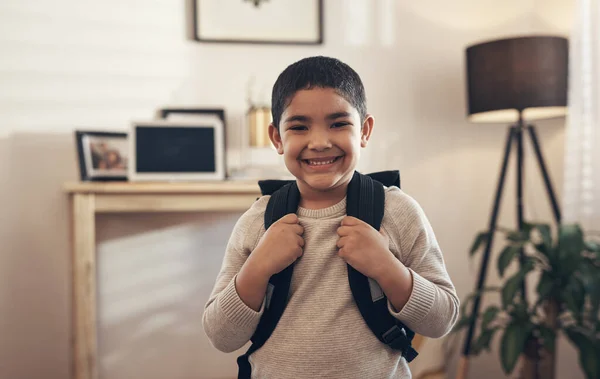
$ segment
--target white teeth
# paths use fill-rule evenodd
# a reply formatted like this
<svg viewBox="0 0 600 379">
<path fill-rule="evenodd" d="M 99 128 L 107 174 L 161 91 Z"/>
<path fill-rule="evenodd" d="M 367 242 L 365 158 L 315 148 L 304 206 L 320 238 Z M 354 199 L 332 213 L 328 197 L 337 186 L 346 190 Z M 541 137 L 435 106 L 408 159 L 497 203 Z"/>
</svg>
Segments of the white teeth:
<svg viewBox="0 0 600 379">
<path fill-rule="evenodd" d="M 312 161 L 310 160 L 308 161 L 310 165 L 324 165 L 333 163 L 335 160 L 334 158 L 333 160 L 327 161 Z"/>
</svg>

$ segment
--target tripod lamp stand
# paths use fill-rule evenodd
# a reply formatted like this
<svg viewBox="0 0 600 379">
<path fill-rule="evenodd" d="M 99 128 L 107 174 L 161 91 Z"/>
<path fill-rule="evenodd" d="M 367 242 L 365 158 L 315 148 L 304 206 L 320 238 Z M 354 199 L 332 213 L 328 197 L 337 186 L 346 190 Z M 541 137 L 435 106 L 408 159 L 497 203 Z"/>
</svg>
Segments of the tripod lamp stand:
<svg viewBox="0 0 600 379">
<path fill-rule="evenodd" d="M 523 143 L 526 137 L 530 138 L 550 202 L 556 224 L 560 224 L 561 214 L 541 150 L 535 126 L 528 122 L 531 121 L 565 116 L 567 111 L 568 72 L 568 42 L 565 38 L 550 36 L 528 36 L 495 40 L 470 46 L 466 50 L 468 105 L 468 120 L 477 123 L 509 123 L 500 172 L 492 210 L 489 220 L 489 234 L 482 258 L 475 290 L 480 291 L 484 286 L 493 239 L 509 160 L 514 145 L 516 152 L 516 186 L 517 224 L 520 231 L 524 226 L 523 203 L 523 187 L 524 165 Z M 470 322 L 463 349 L 458 371 L 457 378 L 462 379 L 467 378 L 468 362 L 477 317 L 473 317 Z M 475 297 L 471 314 L 475 315 L 479 313 L 481 295 Z M 525 283 L 520 290 L 525 299 Z M 521 264 L 524 257 L 521 251 Z"/>
</svg>

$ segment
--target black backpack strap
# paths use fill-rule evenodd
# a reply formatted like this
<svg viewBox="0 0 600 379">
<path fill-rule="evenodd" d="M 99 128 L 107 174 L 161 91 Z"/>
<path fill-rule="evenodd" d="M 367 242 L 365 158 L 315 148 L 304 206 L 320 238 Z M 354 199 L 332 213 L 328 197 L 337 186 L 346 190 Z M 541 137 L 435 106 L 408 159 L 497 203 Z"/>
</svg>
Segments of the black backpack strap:
<svg viewBox="0 0 600 379">
<path fill-rule="evenodd" d="M 292 264 L 279 273 L 272 276 L 269 281 L 263 314 L 254 334 L 251 339 L 252 344 L 246 353 L 237 359 L 239 370 L 238 375 L 238 379 L 251 379 L 251 366 L 249 362 L 249 356 L 254 352 L 264 345 L 273 332 L 285 309 L 286 308 L 294 264 Z M 287 214 L 292 213 L 296 213 L 300 199 L 300 194 L 297 186 L 295 182 L 279 181 L 264 181 L 259 183 L 264 194 L 271 194 L 264 216 L 265 229 L 267 229 L 275 222 Z"/>
<path fill-rule="evenodd" d="M 379 340 L 395 350 L 400 350 L 406 360 L 410 362 L 417 356 L 417 352 L 412 348 L 411 343 L 415 333 L 409 329 L 401 322 L 391 315 L 388 309 L 387 298 L 383 292 L 374 281 L 348 265 L 348 277 L 351 290 L 360 312 L 366 323 Z M 347 196 L 347 215 L 363 220 L 379 231 L 383 217 L 385 202 L 385 195 L 383 185 L 370 177 L 356 172 L 349 185 Z"/>
<path fill-rule="evenodd" d="M 275 179 L 271 180 L 261 180 L 257 182 L 260 188 L 262 195 L 271 195 L 283 187 L 295 183 L 295 181 L 291 180 L 278 180 Z"/>
<path fill-rule="evenodd" d="M 395 186 L 401 188 L 400 172 L 397 170 L 388 170 L 390 171 L 385 171 L 370 173 L 366 175 L 387 187 Z"/>
<path fill-rule="evenodd" d="M 363 318 L 378 339 L 393 349 L 402 351 L 404 357 L 409 363 L 418 355 L 411 345 L 414 333 L 389 313 L 387 306 L 387 298 L 376 283 L 348 265 L 348 277 L 352 293 Z M 347 206 L 347 214 L 362 220 L 379 230 L 383 218 L 385 199 L 383 185 L 400 187 L 400 175 L 398 171 L 383 171 L 364 175 L 355 172 L 348 189 Z M 251 366 L 249 362 L 249 356 L 263 346 L 274 330 L 286 307 L 294 264 L 270 278 L 263 315 L 251 340 L 252 344 L 246 353 L 237 359 L 239 370 L 237 379 L 251 379 Z M 265 229 L 269 228 L 274 222 L 289 213 L 296 213 L 301 198 L 295 181 L 279 180 L 261 180 L 259 184 L 262 195 L 271 195 L 265 213 Z"/>
</svg>

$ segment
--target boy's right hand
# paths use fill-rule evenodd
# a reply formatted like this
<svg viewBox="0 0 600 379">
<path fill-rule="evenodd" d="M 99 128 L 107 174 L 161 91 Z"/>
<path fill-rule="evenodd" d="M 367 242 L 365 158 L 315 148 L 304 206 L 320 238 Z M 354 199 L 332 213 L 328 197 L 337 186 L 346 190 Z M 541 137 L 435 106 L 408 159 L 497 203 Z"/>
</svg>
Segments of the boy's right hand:
<svg viewBox="0 0 600 379">
<path fill-rule="evenodd" d="M 252 259 L 258 270 L 269 278 L 273 275 L 282 271 L 297 260 L 303 254 L 304 240 L 302 236 L 304 231 L 303 227 L 299 223 L 298 216 L 292 213 L 281 218 L 270 226 L 269 228 L 259 241 L 258 245 L 250 255 L 250 259 Z"/>
</svg>

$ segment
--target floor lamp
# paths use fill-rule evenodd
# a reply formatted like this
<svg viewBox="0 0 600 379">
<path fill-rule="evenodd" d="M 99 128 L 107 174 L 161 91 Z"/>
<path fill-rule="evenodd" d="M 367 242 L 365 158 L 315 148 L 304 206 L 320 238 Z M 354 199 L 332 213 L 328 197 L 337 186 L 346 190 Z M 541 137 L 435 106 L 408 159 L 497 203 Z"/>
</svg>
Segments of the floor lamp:
<svg viewBox="0 0 600 379">
<path fill-rule="evenodd" d="M 506 138 L 503 159 L 491 214 L 489 220 L 489 231 L 496 229 L 497 218 L 503 190 L 509 158 L 514 144 L 516 152 L 517 186 L 516 191 L 517 203 L 517 224 L 520 231 L 524 225 L 523 206 L 523 188 L 524 164 L 523 143 L 526 136 L 530 137 L 535 154 L 552 208 L 556 224 L 560 223 L 561 214 L 541 150 L 535 126 L 527 122 L 531 121 L 565 116 L 567 108 L 568 68 L 568 42 L 565 38 L 550 36 L 528 36 L 490 41 L 470 46 L 466 50 L 466 56 L 468 103 L 468 120 L 474 122 L 511 123 Z M 471 319 L 462 352 L 457 375 L 458 379 L 467 379 L 468 361 L 477 317 Z M 482 258 L 475 290 L 481 290 L 485 282 L 494 233 L 490 233 Z M 471 314 L 478 314 L 482 295 L 475 297 Z M 521 292 L 525 296 L 524 283 Z M 521 252 L 521 263 L 524 257 Z"/>
</svg>

